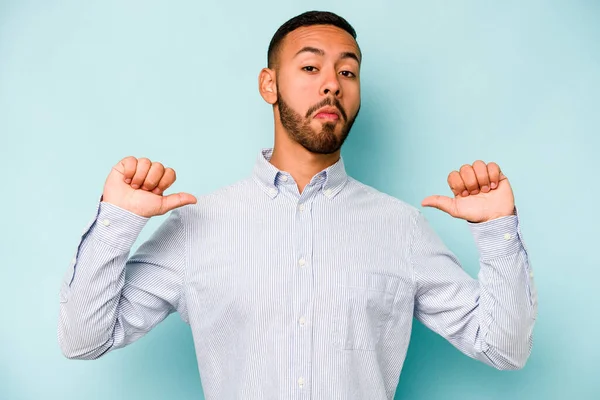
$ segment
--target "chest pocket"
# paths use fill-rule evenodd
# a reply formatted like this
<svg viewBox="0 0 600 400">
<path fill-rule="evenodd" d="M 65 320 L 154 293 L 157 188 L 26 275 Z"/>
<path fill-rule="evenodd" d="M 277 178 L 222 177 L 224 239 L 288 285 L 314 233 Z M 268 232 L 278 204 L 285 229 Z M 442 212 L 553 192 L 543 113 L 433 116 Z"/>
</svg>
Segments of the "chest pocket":
<svg viewBox="0 0 600 400">
<path fill-rule="evenodd" d="M 335 306 L 336 310 L 333 316 L 333 345 L 337 348 L 345 350 L 375 350 L 379 344 L 382 333 L 382 329 L 389 320 L 392 313 L 395 299 L 399 288 L 407 289 L 407 285 L 399 277 L 368 272 L 358 272 L 352 271 L 345 274 L 340 290 L 340 296 Z"/>
</svg>

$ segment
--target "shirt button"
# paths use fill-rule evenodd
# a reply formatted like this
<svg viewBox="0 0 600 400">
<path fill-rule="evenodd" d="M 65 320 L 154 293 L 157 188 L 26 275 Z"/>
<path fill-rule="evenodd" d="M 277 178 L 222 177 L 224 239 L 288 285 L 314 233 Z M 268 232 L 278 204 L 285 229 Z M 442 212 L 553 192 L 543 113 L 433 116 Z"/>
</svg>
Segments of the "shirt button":
<svg viewBox="0 0 600 400">
<path fill-rule="evenodd" d="M 303 327 L 305 325 L 306 321 L 305 317 L 301 317 L 299 320 L 300 327 L 301 326 Z"/>
<path fill-rule="evenodd" d="M 328 190 L 324 190 L 326 191 L 324 192 L 327 197 L 330 197 L 332 193 L 331 189 L 326 189 Z"/>
<path fill-rule="evenodd" d="M 305 208 L 304 204 L 300 204 L 302 205 L 299 205 L 298 209 L 301 211 L 304 211 L 305 209 Z"/>
<path fill-rule="evenodd" d="M 273 196 L 277 193 L 277 190 L 273 188 L 272 187 L 269 191 L 269 194 Z"/>
<path fill-rule="evenodd" d="M 305 267 L 306 262 L 304 258 L 300 258 L 298 262 L 299 265 L 303 267 L 304 265 Z"/>
<path fill-rule="evenodd" d="M 297 382 L 298 382 L 299 387 L 302 388 L 304 386 L 305 382 L 304 378 L 302 377 L 300 377 Z"/>
<path fill-rule="evenodd" d="M 509 240 L 513 237 L 508 233 L 505 233 L 507 234 L 504 234 L 504 238 L 505 240 Z"/>
<path fill-rule="evenodd" d="M 282 175 L 281 178 L 283 182 L 287 182 L 288 181 L 288 177 L 286 175 Z"/>
<path fill-rule="evenodd" d="M 104 226 L 108 226 L 110 225 L 110 221 L 107 219 L 102 220 L 101 222 Z"/>
</svg>

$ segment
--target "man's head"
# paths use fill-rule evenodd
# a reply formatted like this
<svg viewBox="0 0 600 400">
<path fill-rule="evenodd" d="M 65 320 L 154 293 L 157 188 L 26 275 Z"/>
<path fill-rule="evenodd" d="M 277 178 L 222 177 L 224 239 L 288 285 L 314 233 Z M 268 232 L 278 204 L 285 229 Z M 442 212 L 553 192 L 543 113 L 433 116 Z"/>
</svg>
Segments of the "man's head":
<svg viewBox="0 0 600 400">
<path fill-rule="evenodd" d="M 330 154 L 339 150 L 345 140 L 360 109 L 360 84 L 359 75 L 361 56 L 354 29 L 346 20 L 332 13 L 311 11 L 292 18 L 281 26 L 272 38 L 268 51 L 268 67 L 262 70 L 259 77 L 259 89 L 264 99 L 274 106 L 275 117 L 290 137 L 311 152 L 321 154 Z"/>
</svg>

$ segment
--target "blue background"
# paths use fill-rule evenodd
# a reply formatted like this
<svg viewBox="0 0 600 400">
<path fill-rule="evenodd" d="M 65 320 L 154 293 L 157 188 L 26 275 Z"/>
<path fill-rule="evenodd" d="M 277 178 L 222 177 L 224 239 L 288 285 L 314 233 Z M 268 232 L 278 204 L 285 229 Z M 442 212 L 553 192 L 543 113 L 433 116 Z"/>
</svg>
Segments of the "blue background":
<svg viewBox="0 0 600 400">
<path fill-rule="evenodd" d="M 2 212 L 1 251 L 0 399 L 202 399 L 201 388 L 190 331 L 175 314 L 135 344 L 95 361 L 70 361 L 61 356 L 56 337 L 59 286 L 85 225 L 94 215 L 95 205 L 111 166 L 126 155 L 150 157 L 176 169 L 179 178 L 172 190 L 203 194 L 247 176 L 260 148 L 272 145 L 272 109 L 258 96 L 257 75 L 266 62 L 267 44 L 278 26 L 290 17 L 310 9 L 333 10 L 348 19 L 357 30 L 364 57 L 362 72 L 363 109 L 342 152 L 351 176 L 416 206 L 429 194 L 451 194 L 446 184 L 447 173 L 477 159 L 498 162 L 513 185 L 539 293 L 539 310 L 533 354 L 523 371 L 500 372 L 470 359 L 417 323 L 395 399 L 600 399 L 598 372 L 600 316 L 598 244 L 598 155 L 600 116 L 600 3 L 596 1 L 312 1 L 179 1 L 0 1 L 0 149 L 3 173 L 0 199 Z M 424 213 L 472 276 L 478 271 L 477 253 L 465 222 L 428 208 Z M 162 222 L 164 216 L 150 220 L 134 249 Z"/>
</svg>

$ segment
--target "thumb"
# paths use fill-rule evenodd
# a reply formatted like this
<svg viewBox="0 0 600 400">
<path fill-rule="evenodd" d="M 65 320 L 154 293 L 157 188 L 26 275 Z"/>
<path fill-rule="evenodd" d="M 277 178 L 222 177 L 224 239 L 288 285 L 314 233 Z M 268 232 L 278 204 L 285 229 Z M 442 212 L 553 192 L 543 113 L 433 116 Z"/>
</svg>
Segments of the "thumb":
<svg viewBox="0 0 600 400">
<path fill-rule="evenodd" d="M 433 207 L 445 212 L 453 216 L 453 209 L 455 208 L 454 199 L 446 196 L 437 195 L 433 195 L 426 198 L 422 201 L 421 205 L 425 207 Z"/>
<path fill-rule="evenodd" d="M 162 197 L 161 211 L 160 209 L 161 215 L 174 209 L 187 205 L 191 204 L 195 204 L 197 201 L 196 197 L 188 193 L 181 192 L 179 193 L 172 194 Z"/>
</svg>

